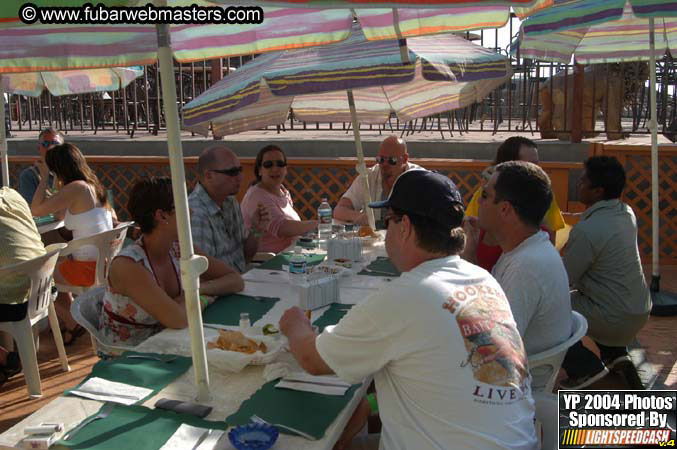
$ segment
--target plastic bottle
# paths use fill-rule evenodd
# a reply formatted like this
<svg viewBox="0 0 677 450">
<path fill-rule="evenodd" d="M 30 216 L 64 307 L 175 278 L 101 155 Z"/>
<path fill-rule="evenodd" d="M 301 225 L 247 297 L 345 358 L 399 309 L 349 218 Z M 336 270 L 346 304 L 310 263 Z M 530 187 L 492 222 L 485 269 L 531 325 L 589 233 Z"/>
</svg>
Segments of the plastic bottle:
<svg viewBox="0 0 677 450">
<path fill-rule="evenodd" d="M 302 252 L 302 248 L 298 246 L 294 248 L 294 253 L 290 259 L 289 270 L 289 277 L 291 284 L 301 284 L 306 281 L 307 267 L 307 263 L 306 256 Z"/>
<path fill-rule="evenodd" d="M 246 334 L 249 330 L 251 326 L 249 315 L 247 312 L 242 312 L 241 314 L 240 312 L 239 329 L 241 333 Z"/>
<path fill-rule="evenodd" d="M 332 229 L 332 209 L 328 202 L 327 198 L 322 198 L 322 201 L 318 209 L 318 240 L 322 248 L 325 248 L 327 239 L 331 239 Z"/>
</svg>

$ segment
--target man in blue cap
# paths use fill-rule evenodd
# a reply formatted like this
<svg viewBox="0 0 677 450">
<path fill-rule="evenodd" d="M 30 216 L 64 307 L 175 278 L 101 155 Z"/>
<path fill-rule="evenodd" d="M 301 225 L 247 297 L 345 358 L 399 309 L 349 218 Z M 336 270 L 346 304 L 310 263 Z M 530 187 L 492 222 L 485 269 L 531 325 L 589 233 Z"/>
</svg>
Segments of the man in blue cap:
<svg viewBox="0 0 677 450">
<path fill-rule="evenodd" d="M 350 310 L 332 330 L 316 335 L 304 313 L 297 307 L 287 310 L 280 321 L 281 331 L 288 337 L 291 352 L 302 367 L 312 374 L 334 373 L 347 382 L 358 383 L 373 374 L 378 398 L 378 409 L 382 423 L 381 448 L 426 450 L 443 448 L 532 449 L 537 447 L 526 354 L 505 296 L 499 285 L 486 271 L 463 260 L 458 255 L 464 248 L 465 236 L 461 227 L 464 211 L 462 198 L 455 185 L 444 175 L 422 170 L 409 170 L 398 178 L 388 199 L 370 204 L 371 208 L 383 208 L 386 227 L 386 250 L 391 261 L 402 274 Z M 364 401 L 358 406 L 336 448 L 347 448 L 356 432 L 364 426 L 370 410 L 369 402 Z"/>
</svg>

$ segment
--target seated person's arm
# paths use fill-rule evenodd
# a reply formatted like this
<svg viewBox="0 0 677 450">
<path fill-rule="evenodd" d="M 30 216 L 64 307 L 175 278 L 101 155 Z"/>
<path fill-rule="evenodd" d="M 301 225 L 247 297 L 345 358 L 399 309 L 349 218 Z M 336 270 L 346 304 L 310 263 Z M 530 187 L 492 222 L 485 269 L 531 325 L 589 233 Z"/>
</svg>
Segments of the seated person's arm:
<svg viewBox="0 0 677 450">
<path fill-rule="evenodd" d="M 196 248 L 196 253 L 206 257 L 208 261 L 208 268 L 200 277 L 200 294 L 214 296 L 228 294 L 244 290 L 244 281 L 241 275 L 235 270 L 222 261 L 209 256 L 204 253 L 200 249 Z"/>
<path fill-rule="evenodd" d="M 44 176 L 40 182 L 33 197 L 31 205 L 31 211 L 34 216 L 43 216 L 52 213 L 64 211 L 71 205 L 79 193 L 86 189 L 86 182 L 75 182 L 69 183 L 52 196 L 46 197 L 46 187 L 47 183 Z"/>
<path fill-rule="evenodd" d="M 290 351 L 301 367 L 307 372 L 313 375 L 321 375 L 333 373 L 332 369 L 327 365 L 318 352 L 315 345 L 316 334 L 312 328 L 311 324 L 301 309 L 297 307 L 293 307 L 286 311 L 280 321 L 280 329 L 284 335 L 288 338 Z"/>
<path fill-rule="evenodd" d="M 368 223 L 367 214 L 356 210 L 353 205 L 352 201 L 344 196 L 339 201 L 334 211 L 334 218 L 346 222 L 350 222 L 361 225 L 364 225 Z"/>
<path fill-rule="evenodd" d="M 308 232 L 316 229 L 318 225 L 318 220 L 299 220 L 283 219 L 279 225 L 277 232 L 278 237 L 290 237 L 299 236 Z"/>
<path fill-rule="evenodd" d="M 188 323 L 183 292 L 175 299 L 170 297 L 157 283 L 152 273 L 145 268 L 141 262 L 137 262 L 127 257 L 116 257 L 112 263 L 108 281 L 113 292 L 129 297 L 139 306 L 160 322 L 165 328 L 180 329 L 187 327 Z"/>
<path fill-rule="evenodd" d="M 592 244 L 585 234 L 575 227 L 573 227 L 569 235 L 569 238 L 563 250 L 563 262 L 569 278 L 569 285 L 574 286 L 578 285 L 580 279 L 592 264 L 596 256 L 593 249 Z"/>
</svg>

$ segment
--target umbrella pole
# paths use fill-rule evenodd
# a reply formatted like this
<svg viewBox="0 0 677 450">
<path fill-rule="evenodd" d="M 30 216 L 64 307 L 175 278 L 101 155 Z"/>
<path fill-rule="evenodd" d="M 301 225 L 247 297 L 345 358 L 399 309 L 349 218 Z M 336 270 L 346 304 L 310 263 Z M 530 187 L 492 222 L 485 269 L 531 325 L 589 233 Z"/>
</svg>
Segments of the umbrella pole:
<svg viewBox="0 0 677 450">
<path fill-rule="evenodd" d="M 5 102 L 4 93 L 0 88 L 0 152 L 2 160 L 1 162 L 2 166 L 2 186 L 10 187 L 9 179 L 8 160 L 8 156 L 7 139 L 5 125 Z"/>
<path fill-rule="evenodd" d="M 652 314 L 657 315 L 672 315 L 677 314 L 677 295 L 664 291 L 660 292 L 659 239 L 659 195 L 658 162 L 657 121 L 656 79 L 655 34 L 654 18 L 649 17 L 650 35 L 650 109 L 651 155 L 652 228 L 652 267 L 651 294 L 653 303 Z"/>
<path fill-rule="evenodd" d="M 198 392 L 197 401 L 202 402 L 209 401 L 209 377 L 207 368 L 206 351 L 203 332 L 201 310 L 199 306 L 199 275 L 207 269 L 207 259 L 194 254 L 190 226 L 182 148 L 180 136 L 172 52 L 170 47 L 169 24 L 157 24 L 158 42 L 158 57 L 160 69 L 163 102 L 167 128 L 170 167 L 181 257 L 180 263 L 182 286 L 184 290 L 190 338 L 195 380 Z"/>
<path fill-rule="evenodd" d="M 350 111 L 358 160 L 357 171 L 364 185 L 364 197 L 365 205 L 368 205 L 372 200 L 370 197 L 369 185 L 366 164 L 365 164 L 363 151 L 356 111 L 352 89 L 348 89 L 347 92 L 348 100 Z M 369 226 L 374 230 L 376 229 L 373 209 L 366 206 L 366 212 Z"/>
</svg>

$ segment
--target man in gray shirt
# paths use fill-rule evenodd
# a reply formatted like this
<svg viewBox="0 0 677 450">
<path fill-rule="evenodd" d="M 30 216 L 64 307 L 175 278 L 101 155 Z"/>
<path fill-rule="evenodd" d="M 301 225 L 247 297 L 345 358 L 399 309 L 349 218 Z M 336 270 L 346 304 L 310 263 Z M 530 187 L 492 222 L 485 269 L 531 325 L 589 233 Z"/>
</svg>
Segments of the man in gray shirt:
<svg viewBox="0 0 677 450">
<path fill-rule="evenodd" d="M 467 251 L 475 252 L 472 248 L 477 240 L 477 225 L 495 237 L 503 252 L 493 269 L 492 273 L 505 292 L 528 355 L 532 355 L 554 347 L 568 339 L 572 331 L 572 317 L 567 274 L 558 253 L 550 241 L 548 233 L 539 228 L 552 200 L 551 184 L 547 174 L 537 165 L 523 161 L 512 161 L 497 165 L 496 170 L 483 189 L 479 202 L 478 222 L 466 221 L 466 230 L 469 237 Z M 548 373 L 532 372 L 532 386 L 535 391 L 543 388 L 548 377 Z"/>
<path fill-rule="evenodd" d="M 19 192 L 29 205 L 31 204 L 35 191 L 40 181 L 39 173 L 36 166 L 33 165 L 22 170 L 19 176 Z M 56 146 L 64 143 L 63 135 L 58 131 L 52 128 L 45 128 L 39 133 L 38 142 L 38 152 L 42 161 L 44 162 L 47 151 Z M 53 188 L 54 182 L 54 175 L 50 173 L 48 187 Z"/>
<path fill-rule="evenodd" d="M 562 382 L 563 387 L 574 389 L 586 387 L 613 370 L 623 375 L 632 390 L 644 388 L 628 355 L 626 346 L 631 343 L 648 318 L 651 307 L 650 293 L 643 274 L 637 243 L 637 226 L 635 216 L 631 208 L 620 200 L 626 179 L 622 165 L 614 157 L 596 156 L 587 159 L 584 164 L 584 171 L 577 186 L 579 198 L 587 207 L 580 220 L 572 229 L 564 251 L 564 262 L 572 288 L 576 289 L 571 296 L 572 308 L 586 317 L 588 324 L 588 334 L 600 349 L 601 360 L 579 342 L 569 350 L 563 364 L 570 378 Z"/>
</svg>

